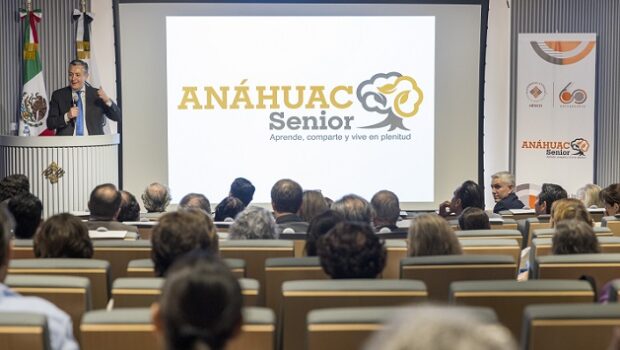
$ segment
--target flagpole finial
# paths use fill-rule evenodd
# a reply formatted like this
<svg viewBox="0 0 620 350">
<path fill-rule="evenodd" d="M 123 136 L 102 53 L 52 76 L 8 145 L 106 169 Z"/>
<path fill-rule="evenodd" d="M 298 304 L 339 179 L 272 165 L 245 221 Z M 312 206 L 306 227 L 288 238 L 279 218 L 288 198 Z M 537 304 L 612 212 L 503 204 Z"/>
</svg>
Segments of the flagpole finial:
<svg viewBox="0 0 620 350">
<path fill-rule="evenodd" d="M 81 10 L 82 12 L 86 12 L 86 0 L 81 0 Z"/>
<path fill-rule="evenodd" d="M 26 0 L 26 7 L 27 11 L 32 11 L 32 0 Z"/>
</svg>

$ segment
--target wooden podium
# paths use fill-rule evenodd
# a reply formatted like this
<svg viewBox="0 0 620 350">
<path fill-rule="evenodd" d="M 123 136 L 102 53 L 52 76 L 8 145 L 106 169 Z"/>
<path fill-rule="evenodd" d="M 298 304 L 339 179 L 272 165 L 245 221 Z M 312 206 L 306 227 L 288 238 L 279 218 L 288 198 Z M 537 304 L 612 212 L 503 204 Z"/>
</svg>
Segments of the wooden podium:
<svg viewBox="0 0 620 350">
<path fill-rule="evenodd" d="M 86 136 L 81 137 L 69 136 L 35 137 L 0 136 L 0 178 L 13 174 L 25 174 L 30 180 L 30 191 L 42 200 L 45 218 L 58 213 L 87 210 L 87 205 L 91 191 L 99 184 L 108 183 L 118 185 L 119 170 L 118 165 L 118 146 L 120 142 L 120 138 L 118 134 L 112 135 Z"/>
</svg>

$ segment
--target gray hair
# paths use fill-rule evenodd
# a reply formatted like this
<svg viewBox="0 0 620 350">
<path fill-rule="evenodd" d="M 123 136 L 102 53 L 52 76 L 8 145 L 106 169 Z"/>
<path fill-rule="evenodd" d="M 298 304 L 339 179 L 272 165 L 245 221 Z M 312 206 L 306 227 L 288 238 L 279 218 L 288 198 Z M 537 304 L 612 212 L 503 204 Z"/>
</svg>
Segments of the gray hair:
<svg viewBox="0 0 620 350">
<path fill-rule="evenodd" d="M 141 197 L 143 201 L 144 205 L 148 212 L 164 212 L 166 208 L 169 204 L 171 200 L 171 196 L 168 187 L 160 183 L 155 182 L 150 184 L 145 190 Z"/>
<path fill-rule="evenodd" d="M 82 67 L 83 70 L 87 75 L 89 71 L 89 67 L 87 62 L 82 60 L 76 59 L 77 60 L 72 60 L 69 64 L 69 66 L 78 66 Z"/>
<path fill-rule="evenodd" d="M 385 350 L 415 350 L 419 349 L 432 350 L 516 350 L 517 346 L 510 333 L 506 328 L 485 318 L 473 310 L 462 307 L 436 306 L 417 306 L 403 309 L 397 312 L 394 317 L 383 330 L 375 334 L 365 345 L 364 350 L 380 349 Z"/>
<path fill-rule="evenodd" d="M 263 208 L 254 206 L 250 206 L 240 213 L 237 216 L 234 222 L 229 229 L 229 239 L 273 239 L 277 238 L 277 232 L 275 220 L 271 212 Z"/>
<path fill-rule="evenodd" d="M 211 216 L 211 205 L 209 200 L 203 194 L 197 193 L 189 193 L 183 197 L 179 203 L 179 207 L 182 209 L 186 209 L 193 208 L 200 209 L 204 211 Z"/>
<path fill-rule="evenodd" d="M 386 223 L 395 224 L 399 217 L 400 213 L 399 200 L 395 193 L 387 190 L 383 190 L 378 192 L 373 196 L 371 200 L 371 204 L 376 216 L 375 220 L 384 222 Z"/>
<path fill-rule="evenodd" d="M 331 209 L 343 215 L 346 221 L 351 221 L 362 222 L 372 224 L 374 213 L 374 211 L 369 203 L 363 198 L 354 194 L 348 194 L 332 204 Z"/>
<path fill-rule="evenodd" d="M 507 171 L 502 171 L 496 173 L 491 176 L 492 179 L 498 179 L 502 182 L 508 184 L 512 187 L 515 187 L 515 179 L 514 175 Z"/>
</svg>

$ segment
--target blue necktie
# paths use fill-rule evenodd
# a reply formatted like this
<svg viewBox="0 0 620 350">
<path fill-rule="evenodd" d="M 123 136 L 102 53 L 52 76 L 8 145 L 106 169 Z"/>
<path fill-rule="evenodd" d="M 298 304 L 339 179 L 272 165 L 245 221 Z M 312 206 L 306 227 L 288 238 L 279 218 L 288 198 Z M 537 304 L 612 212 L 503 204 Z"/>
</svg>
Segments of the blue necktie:
<svg viewBox="0 0 620 350">
<path fill-rule="evenodd" d="M 77 92 L 78 102 L 77 100 L 78 114 L 76 124 L 76 135 L 79 136 L 83 136 L 84 134 L 84 123 L 83 110 L 83 106 L 81 96 L 81 92 L 79 91 Z"/>
</svg>

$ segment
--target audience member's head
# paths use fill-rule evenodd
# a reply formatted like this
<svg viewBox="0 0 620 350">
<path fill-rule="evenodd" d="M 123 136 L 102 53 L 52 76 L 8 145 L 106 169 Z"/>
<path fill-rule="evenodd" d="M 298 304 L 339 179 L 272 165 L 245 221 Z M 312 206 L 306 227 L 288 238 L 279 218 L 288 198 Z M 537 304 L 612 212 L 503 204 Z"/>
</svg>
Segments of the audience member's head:
<svg viewBox="0 0 620 350">
<path fill-rule="evenodd" d="M 336 201 L 332 204 L 331 209 L 338 212 L 344 216 L 345 220 L 353 222 L 360 222 L 372 224 L 374 215 L 374 212 L 371 205 L 363 198 L 354 194 L 349 194 Z"/>
<path fill-rule="evenodd" d="M 460 185 L 454 192 L 450 207 L 452 212 L 456 214 L 456 215 L 460 215 L 464 209 L 472 207 L 479 208 L 484 210 L 484 191 L 475 181 L 467 180 Z"/>
<path fill-rule="evenodd" d="M 583 201 L 586 208 L 604 208 L 604 205 L 600 197 L 601 187 L 595 184 L 588 184 L 583 187 L 577 190 L 577 198 Z"/>
<path fill-rule="evenodd" d="M 91 258 L 93 254 L 93 245 L 86 224 L 82 222 L 79 218 L 67 213 L 61 213 L 53 216 L 44 221 L 34 237 L 34 253 L 37 258 Z"/>
<path fill-rule="evenodd" d="M 245 209 L 245 206 L 241 200 L 235 197 L 228 196 L 221 201 L 215 208 L 214 221 L 218 222 L 227 221 L 233 221 L 237 215 Z"/>
<path fill-rule="evenodd" d="M 320 191 L 312 190 L 308 190 L 303 192 L 302 200 L 302 204 L 299 210 L 299 215 L 305 222 L 309 222 L 317 215 L 324 212 L 328 209 L 327 203 L 324 198 Z"/>
<path fill-rule="evenodd" d="M 254 206 L 250 206 L 240 213 L 237 216 L 235 220 L 229 229 L 229 239 L 273 239 L 277 238 L 277 232 L 275 220 L 271 212 L 263 208 Z"/>
<path fill-rule="evenodd" d="M 307 256 L 317 256 L 317 246 L 318 240 L 337 224 L 344 221 L 344 217 L 336 211 L 328 210 L 314 217 L 309 224 L 306 239 L 305 251 Z"/>
<path fill-rule="evenodd" d="M 239 199 L 243 202 L 244 206 L 248 206 L 248 204 L 252 201 L 255 190 L 255 186 L 248 180 L 240 177 L 235 179 L 231 185 L 229 195 L 235 197 Z"/>
<path fill-rule="evenodd" d="M 616 183 L 609 186 L 604 189 L 600 192 L 600 198 L 604 206 L 605 210 L 605 214 L 608 216 L 612 216 L 620 214 L 620 183 Z"/>
<path fill-rule="evenodd" d="M 11 244 L 12 232 L 15 224 L 12 216 L 8 210 L 4 206 L 0 205 L 0 283 L 4 282 L 8 271 L 8 267 L 10 258 L 10 248 Z"/>
<path fill-rule="evenodd" d="M 400 214 L 399 200 L 395 193 L 387 190 L 383 190 L 376 193 L 372 198 L 370 203 L 374 211 L 374 216 L 373 223 L 376 228 L 385 226 L 394 227 L 399 218 Z"/>
<path fill-rule="evenodd" d="M 589 213 L 582 202 L 580 200 L 572 198 L 567 198 L 565 199 L 561 199 L 554 202 L 551 208 L 550 216 L 550 221 L 551 227 L 555 227 L 555 224 L 561 221 L 570 219 L 574 219 L 582 221 L 593 227 L 593 221 Z"/>
<path fill-rule="evenodd" d="M 375 278 L 382 272 L 386 261 L 386 251 L 383 241 L 379 239 L 370 225 L 362 222 L 341 222 L 331 229 L 328 233 L 321 237 L 317 245 L 317 251 L 323 269 L 331 278 L 336 279 Z"/>
<path fill-rule="evenodd" d="M 164 284 L 159 301 L 152 306 L 152 318 L 158 335 L 162 336 L 165 350 L 190 349 L 201 349 L 218 350 L 225 349 L 228 341 L 241 331 L 243 300 L 239 283 L 225 264 L 213 256 L 194 252 L 182 258 L 172 266 Z"/>
<path fill-rule="evenodd" d="M 195 193 L 189 193 L 183 197 L 179 203 L 179 207 L 183 209 L 192 208 L 204 210 L 207 214 L 211 215 L 211 205 L 208 199 L 203 194 Z"/>
<path fill-rule="evenodd" d="M 412 219 L 408 234 L 408 248 L 410 256 L 450 255 L 462 254 L 462 250 L 460 244 L 456 235 L 446 220 L 435 214 L 422 214 Z"/>
<path fill-rule="evenodd" d="M 455 349 L 464 350 L 516 350 L 517 346 L 509 331 L 498 323 L 493 322 L 478 314 L 474 310 L 462 307 L 426 305 L 402 308 L 395 313 L 391 321 L 380 331 L 374 334 L 366 344 L 362 350 L 451 350 Z"/>
<path fill-rule="evenodd" d="M 27 192 L 16 195 L 9 200 L 7 204 L 7 207 L 15 219 L 16 224 L 14 232 L 16 238 L 21 239 L 31 239 L 34 235 L 42 220 L 41 220 L 43 208 L 41 201 L 31 193 Z"/>
<path fill-rule="evenodd" d="M 580 220 L 571 219 L 558 222 L 555 228 L 555 232 L 552 238 L 552 254 L 577 254 L 600 253 L 600 248 L 599 243 L 592 226 Z"/>
<path fill-rule="evenodd" d="M 145 208 L 149 213 L 154 212 L 156 213 L 165 211 L 171 200 L 171 196 L 168 187 L 160 183 L 155 182 L 150 184 L 145 190 L 142 196 L 143 203 Z"/>
<path fill-rule="evenodd" d="M 14 174 L 4 177 L 0 182 L 0 202 L 9 199 L 18 194 L 23 193 L 29 193 L 29 180 L 27 176 L 20 174 Z"/>
<path fill-rule="evenodd" d="M 218 238 L 215 226 L 209 215 L 200 210 L 195 210 L 189 209 L 181 211 L 167 213 L 160 217 L 157 225 L 153 228 L 151 240 L 152 244 L 152 249 L 151 256 L 154 263 L 155 274 L 160 277 L 165 276 L 168 269 L 177 258 L 193 250 L 198 249 L 205 250 L 214 254 L 218 253 Z"/>
<path fill-rule="evenodd" d="M 301 186 L 295 181 L 288 179 L 281 179 L 274 184 L 271 191 L 271 199 L 273 210 L 275 211 L 276 215 L 284 213 L 289 213 L 296 214 L 299 210 L 302 204 L 303 196 L 303 191 Z"/>
<path fill-rule="evenodd" d="M 115 221 L 118 215 L 121 203 L 121 195 L 114 184 L 107 183 L 96 186 L 91 193 L 88 205 L 90 212 L 90 218 L 95 220 L 106 221 Z"/>
<path fill-rule="evenodd" d="M 120 191 L 121 195 L 121 201 L 120 210 L 118 215 L 117 220 L 122 222 L 125 221 L 140 221 L 140 207 L 138 201 L 134 195 L 127 191 Z"/>
<path fill-rule="evenodd" d="M 542 189 L 537 198 L 535 205 L 535 210 L 538 215 L 546 214 L 550 214 L 553 203 L 558 200 L 568 198 L 568 195 L 565 189 L 558 185 L 549 183 L 543 183 Z"/>
<path fill-rule="evenodd" d="M 477 207 L 467 207 L 461 214 L 458 219 L 459 226 L 460 230 L 481 230 L 490 229 L 490 223 L 489 218 L 485 211 Z"/>
<path fill-rule="evenodd" d="M 492 192 L 495 202 L 498 202 L 503 199 L 509 196 L 514 190 L 515 184 L 515 180 L 514 175 L 506 171 L 502 171 L 492 175 L 492 182 L 491 184 Z"/>
</svg>

